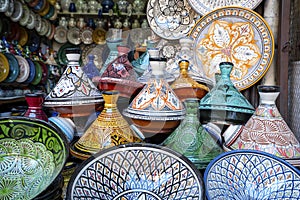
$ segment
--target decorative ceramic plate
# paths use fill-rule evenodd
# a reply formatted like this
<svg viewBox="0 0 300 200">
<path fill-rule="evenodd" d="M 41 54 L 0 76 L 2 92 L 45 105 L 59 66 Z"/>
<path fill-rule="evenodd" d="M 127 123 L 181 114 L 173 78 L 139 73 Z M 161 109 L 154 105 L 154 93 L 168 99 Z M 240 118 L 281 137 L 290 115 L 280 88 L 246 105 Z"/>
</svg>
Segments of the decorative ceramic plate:
<svg viewBox="0 0 300 200">
<path fill-rule="evenodd" d="M 8 10 L 9 6 L 9 0 L 2 0 L 0 6 L 0 12 L 6 12 Z"/>
<path fill-rule="evenodd" d="M 16 0 L 14 2 L 14 10 L 11 16 L 10 17 L 11 20 L 15 22 L 18 22 L 21 18 L 23 14 L 23 6 L 21 2 Z"/>
<path fill-rule="evenodd" d="M 88 62 L 88 56 L 89 54 L 94 55 L 94 63 L 98 69 L 101 69 L 103 65 L 103 52 L 105 48 L 105 45 L 100 45 L 92 44 L 90 45 L 84 47 L 86 48 L 83 49 L 81 57 L 84 65 L 86 65 Z"/>
<path fill-rule="evenodd" d="M 9 17 L 13 14 L 14 10 L 14 0 L 9 0 L 9 3 L 8 8 L 4 14 L 8 17 Z"/>
<path fill-rule="evenodd" d="M 4 82 L 8 82 L 9 83 L 14 82 L 17 78 L 19 74 L 20 70 L 19 66 L 18 61 L 14 55 L 10 53 L 4 53 L 4 54 L 6 57 L 8 61 L 9 65 L 9 74 L 5 80 Z"/>
<path fill-rule="evenodd" d="M 57 26 L 55 31 L 54 38 L 58 43 L 66 43 L 67 41 L 67 35 L 68 29 L 66 27 L 62 26 Z"/>
<path fill-rule="evenodd" d="M 207 0 L 188 0 L 189 4 L 192 6 L 195 11 L 201 15 L 204 15 L 218 8 L 224 7 L 227 6 L 237 6 L 251 9 L 255 9 L 262 1 L 263 0 L 225 0 L 227 1 L 221 0 L 213 0 L 215 1 Z"/>
<path fill-rule="evenodd" d="M 73 47 L 75 48 L 76 46 L 72 44 L 68 43 L 66 43 L 60 47 L 57 54 L 58 54 L 58 59 L 60 64 L 62 65 L 66 65 L 68 64 L 68 60 L 67 59 L 65 50 L 68 48 L 73 48 Z"/>
<path fill-rule="evenodd" d="M 92 35 L 92 39 L 94 43 L 99 44 L 105 44 L 106 42 L 106 32 L 107 34 L 106 30 L 105 30 L 102 28 L 97 28 L 93 31 Z"/>
<path fill-rule="evenodd" d="M 188 199 L 202 199 L 204 190 L 200 172 L 196 170 L 192 163 L 183 156 L 168 148 L 156 145 L 133 143 L 132 144 L 116 146 L 102 151 L 92 156 L 80 165 L 73 174 L 69 182 L 67 192 L 67 199 L 104 199 L 108 200 L 119 199 L 125 200 L 138 199 L 156 200 L 163 199 L 181 200 Z"/>
<path fill-rule="evenodd" d="M 22 26 L 26 26 L 28 24 L 30 16 L 30 10 L 27 5 L 23 5 L 23 14 L 20 20 L 19 21 L 20 25 Z"/>
<path fill-rule="evenodd" d="M 74 28 L 69 29 L 67 33 L 67 39 L 71 44 L 78 45 L 81 43 L 80 33 L 80 29 L 76 27 L 72 27 Z"/>
<path fill-rule="evenodd" d="M 41 22 L 42 26 L 41 31 L 40 29 L 39 35 L 44 36 L 48 31 L 50 27 L 48 21 L 46 19 L 42 18 Z"/>
<path fill-rule="evenodd" d="M 0 82 L 4 81 L 6 79 L 9 74 L 9 64 L 7 59 L 3 53 L 0 53 Z"/>
<path fill-rule="evenodd" d="M 261 79 L 268 69 L 272 61 L 274 53 L 274 39 L 270 28 L 259 14 L 251 10 L 238 7 L 225 7 L 213 11 L 200 19 L 191 31 L 190 35 L 194 40 L 194 48 L 196 63 L 200 66 L 202 66 L 206 77 L 214 81 L 214 74 L 219 71 L 219 63 L 224 61 L 233 63 L 234 67 L 231 73 L 231 79 L 237 89 L 242 90 L 251 86 Z"/>
<path fill-rule="evenodd" d="M 42 78 L 43 73 L 41 65 L 36 61 L 34 61 L 35 69 L 35 76 L 31 83 L 32 85 L 36 85 L 40 83 Z"/>
<path fill-rule="evenodd" d="M 205 171 L 204 178 L 207 199 L 217 200 L 220 199 L 266 199 L 299 199 L 300 193 L 300 172 L 287 162 L 275 156 L 264 152 L 251 150 L 234 150 L 236 151 L 227 152 L 219 155 L 208 165 Z"/>
<path fill-rule="evenodd" d="M 186 36 L 194 25 L 196 21 L 199 16 L 196 13 L 190 6 L 186 0 L 168 0 L 164 1 L 158 0 L 149 0 L 147 6 L 147 19 L 149 24 L 151 28 L 155 33 L 161 37 L 166 39 L 171 40 L 179 39 Z"/>
<path fill-rule="evenodd" d="M 17 55 L 15 55 L 15 56 L 18 61 L 19 66 L 20 70 L 19 75 L 16 80 L 16 82 L 20 83 L 25 82 L 28 78 L 30 74 L 30 67 L 27 61 L 24 57 Z"/>
<path fill-rule="evenodd" d="M 45 83 L 47 82 L 48 78 L 48 69 L 47 65 L 43 62 L 39 61 L 38 63 L 40 64 L 42 71 L 42 77 L 40 83 L 46 84 Z"/>
<path fill-rule="evenodd" d="M 32 29 L 36 26 L 35 25 L 36 16 L 33 11 L 30 10 L 29 19 L 26 26 L 28 29 Z"/>
<path fill-rule="evenodd" d="M 27 43 L 28 39 L 28 34 L 25 28 L 24 27 L 20 27 L 19 32 L 20 30 L 20 36 L 18 42 L 19 45 L 23 46 Z"/>
<path fill-rule="evenodd" d="M 43 27 L 42 20 L 41 16 L 37 14 L 35 14 L 35 20 L 36 18 L 35 23 L 35 30 L 38 32 L 40 32 Z"/>
<path fill-rule="evenodd" d="M 89 27 L 85 27 L 84 29 L 80 30 L 80 37 L 81 41 L 85 44 L 92 44 L 93 42 L 92 36 L 93 32 L 93 29 Z"/>
<path fill-rule="evenodd" d="M 36 72 L 35 66 L 33 62 L 30 58 L 26 58 L 26 59 L 28 63 L 30 68 L 30 72 L 29 76 L 25 82 L 26 83 L 30 83 L 34 80 Z"/>
<path fill-rule="evenodd" d="M 32 118 L 20 117 L 10 117 L 8 118 L 0 118 L 0 138 L 1 158 L 0 167 L 1 199 L 22 199 L 27 200 L 32 199 L 48 187 L 55 179 L 61 171 L 69 154 L 68 149 L 68 145 L 65 136 L 58 130 L 44 121 Z"/>
</svg>

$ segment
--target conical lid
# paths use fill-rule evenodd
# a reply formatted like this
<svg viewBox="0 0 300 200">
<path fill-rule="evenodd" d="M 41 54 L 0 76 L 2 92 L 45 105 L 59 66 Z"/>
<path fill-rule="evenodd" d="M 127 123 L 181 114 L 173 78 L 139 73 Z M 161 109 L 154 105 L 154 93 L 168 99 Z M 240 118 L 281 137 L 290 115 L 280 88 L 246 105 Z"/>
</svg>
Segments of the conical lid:
<svg viewBox="0 0 300 200">
<path fill-rule="evenodd" d="M 68 61 L 68 65 L 55 87 L 50 92 L 45 99 L 44 106 L 49 107 L 54 107 L 82 105 L 86 105 L 99 103 L 103 103 L 103 98 L 101 93 L 83 71 L 79 64 L 80 54 L 80 50 L 76 48 L 70 48 L 66 50 L 66 54 Z"/>
<path fill-rule="evenodd" d="M 204 169 L 209 163 L 213 159 L 218 155 L 224 151 L 221 147 L 214 139 L 202 126 L 198 119 L 198 111 L 199 99 L 195 98 L 189 98 L 184 101 L 187 114 L 185 118 L 176 129 L 161 145 L 167 146 L 172 149 L 185 156 L 194 163 L 195 166 L 199 169 Z"/>
<path fill-rule="evenodd" d="M 152 74 L 151 78 L 136 97 L 132 101 L 128 107 L 123 114 L 131 118 L 143 119 L 152 120 L 175 120 L 182 119 L 185 114 L 185 109 L 183 105 L 180 100 L 169 85 L 163 78 L 163 73 L 162 67 L 162 63 L 160 59 L 156 60 L 151 60 L 150 62 L 152 69 Z"/>
<path fill-rule="evenodd" d="M 209 88 L 206 86 L 197 82 L 189 76 L 188 72 L 189 62 L 188 60 L 182 60 L 180 61 L 179 62 L 180 70 L 180 74 L 171 85 L 171 87 L 174 91 L 181 101 L 183 101 L 188 98 L 196 98 L 200 99 L 206 95 L 209 91 Z"/>
<path fill-rule="evenodd" d="M 103 111 L 98 115 L 97 119 L 93 122 L 76 143 L 73 143 L 71 147 L 71 153 L 76 157 L 81 159 L 85 159 L 96 153 L 102 149 L 117 145 L 129 143 L 134 142 L 140 142 L 142 141 L 139 137 L 135 135 L 134 131 L 132 130 L 127 122 L 120 113 L 117 108 L 117 102 L 119 95 L 119 91 L 103 91 L 103 97 L 105 102 Z"/>
<path fill-rule="evenodd" d="M 233 84 L 230 79 L 230 73 L 233 67 L 233 64 L 229 62 L 221 62 L 220 65 L 221 76 L 219 80 L 209 93 L 208 93 L 200 100 L 201 121 L 206 123 L 211 122 L 222 124 L 245 124 L 254 112 L 254 108 L 242 94 L 238 90 Z"/>
<path fill-rule="evenodd" d="M 247 123 L 239 130 L 239 134 L 236 139 L 227 145 L 232 149 L 253 149 L 267 152 L 287 160 L 295 165 L 300 166 L 300 144 L 299 142 L 282 117 L 277 108 L 275 102 L 276 99 L 279 94 L 279 86 L 258 86 L 258 89 L 260 97 L 260 103 L 258 107 Z"/>
</svg>

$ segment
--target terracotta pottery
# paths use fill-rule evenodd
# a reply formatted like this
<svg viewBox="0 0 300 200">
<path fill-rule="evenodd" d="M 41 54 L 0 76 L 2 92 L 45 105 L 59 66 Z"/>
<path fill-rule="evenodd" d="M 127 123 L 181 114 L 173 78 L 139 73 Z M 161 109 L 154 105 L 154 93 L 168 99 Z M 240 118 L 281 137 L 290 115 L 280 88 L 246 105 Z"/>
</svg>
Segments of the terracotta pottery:
<svg viewBox="0 0 300 200">
<path fill-rule="evenodd" d="M 134 142 L 143 142 L 138 136 L 137 137 L 127 122 L 120 113 L 117 108 L 117 102 L 119 95 L 119 91 L 105 91 L 102 94 L 105 102 L 103 111 L 101 113 L 97 118 L 87 129 L 78 141 L 73 143 L 71 146 L 71 154 L 75 157 L 85 160 L 102 149 L 123 144 Z"/>
<path fill-rule="evenodd" d="M 299 142 L 282 117 L 278 110 L 276 106 L 275 101 L 279 94 L 279 86 L 269 86 L 259 85 L 258 89 L 260 97 L 260 103 L 255 112 L 251 117 L 247 123 L 239 130 L 238 135 L 235 140 L 233 140 L 227 143 L 229 149 L 252 149 L 266 152 L 282 158 L 289 162 L 293 165 L 300 166 L 300 144 Z"/>
</svg>

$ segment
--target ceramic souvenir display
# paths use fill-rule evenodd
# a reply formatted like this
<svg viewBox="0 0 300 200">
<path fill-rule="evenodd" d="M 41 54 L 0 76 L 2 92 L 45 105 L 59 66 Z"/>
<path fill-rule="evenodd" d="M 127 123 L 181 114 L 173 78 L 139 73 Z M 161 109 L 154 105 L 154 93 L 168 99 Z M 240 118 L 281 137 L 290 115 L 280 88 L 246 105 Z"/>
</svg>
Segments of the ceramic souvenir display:
<svg viewBox="0 0 300 200">
<path fill-rule="evenodd" d="M 122 12 L 126 13 L 127 12 L 127 8 L 129 4 L 130 3 L 126 0 L 118 0 L 117 3 L 119 11 Z"/>
<path fill-rule="evenodd" d="M 161 57 L 160 54 L 159 48 L 147 48 L 147 52 L 149 53 L 149 60 L 152 59 L 158 59 L 160 60 L 160 64 L 161 68 L 163 71 L 163 79 L 169 83 L 170 84 L 175 80 L 175 76 L 172 74 L 166 71 L 166 59 Z M 149 61 L 147 62 L 149 63 L 147 68 L 139 78 L 138 76 L 138 81 L 145 84 L 149 81 L 152 75 L 152 66 L 151 66 Z"/>
<path fill-rule="evenodd" d="M 64 183 L 64 179 L 62 175 L 63 174 L 59 174 L 51 184 L 41 193 L 36 197 L 31 200 L 43 200 L 48 199 L 55 200 L 59 200 L 59 198 L 61 198 L 63 192 L 61 188 L 62 188 Z"/>
<path fill-rule="evenodd" d="M 121 145 L 104 150 L 94 155 L 80 165 L 73 174 L 68 185 L 67 194 L 68 199 L 83 199 L 87 198 L 112 200 L 116 198 L 121 199 L 182 199 L 180 200 L 195 199 L 200 200 L 204 198 L 204 191 L 201 174 L 194 167 L 190 161 L 174 151 L 166 147 L 162 147 L 157 145 L 143 144 L 129 144 L 125 145 Z M 97 186 L 96 191 L 94 188 Z"/>
<path fill-rule="evenodd" d="M 115 41 L 106 40 L 106 43 L 109 49 L 109 53 L 100 71 L 100 75 L 104 72 L 109 64 L 117 58 L 119 54 L 117 48 L 117 46 L 122 44 L 122 39 Z"/>
<path fill-rule="evenodd" d="M 226 1 L 220 0 L 216 0 L 212 1 L 208 0 L 200 0 L 202 1 L 196 0 L 188 0 L 188 2 L 196 12 L 203 16 L 216 9 L 219 8 L 226 6 L 235 6 L 252 9 L 253 10 L 263 1 L 261 0 L 242 0 L 244 1 L 236 0 Z"/>
<path fill-rule="evenodd" d="M 221 62 L 219 66 L 220 67 L 221 75 L 220 79 L 212 89 L 201 99 L 200 104 L 200 110 L 201 114 L 200 119 L 202 123 L 215 122 L 213 123 L 229 125 L 230 124 L 245 124 L 254 112 L 254 108 L 242 94 L 238 90 L 233 84 L 230 78 L 230 74 L 233 68 L 233 64 L 229 62 Z"/>
<path fill-rule="evenodd" d="M 18 61 L 14 55 L 10 53 L 3 53 L 6 58 L 7 58 L 9 65 L 9 73 L 7 77 L 4 81 L 4 82 L 11 83 L 15 81 L 18 77 L 20 72 L 20 70 L 19 66 Z"/>
<path fill-rule="evenodd" d="M 189 98 L 196 98 L 200 99 L 206 95 L 209 91 L 209 88 L 206 86 L 197 82 L 194 80 L 188 75 L 189 61 L 185 60 L 181 60 L 180 62 L 179 60 L 180 73 L 179 77 L 175 79 L 175 81 L 171 84 L 171 88 L 173 89 L 175 93 L 182 102 L 186 99 Z"/>
<path fill-rule="evenodd" d="M 154 143 L 160 143 L 169 136 L 178 125 L 179 125 L 185 114 L 185 109 L 183 105 L 179 99 L 169 85 L 164 79 L 164 75 L 161 63 L 166 63 L 158 58 L 150 58 L 150 63 L 152 70 L 152 75 L 147 83 L 143 88 L 136 96 L 129 105 L 128 108 L 124 110 L 123 114 L 131 119 L 132 121 L 137 127 L 144 135 L 146 139 L 144 140 Z"/>
<path fill-rule="evenodd" d="M 109 64 L 103 72 L 100 77 L 94 77 L 93 81 L 98 83 L 98 88 L 101 90 L 117 90 L 120 92 L 120 96 L 127 98 L 131 98 L 135 96 L 141 89 L 144 85 L 137 82 L 137 78 L 134 70 L 128 58 L 128 54 L 130 50 L 129 46 L 119 45 L 117 48 L 118 54 L 119 56 Z M 101 71 L 104 69 L 103 67 Z"/>
<path fill-rule="evenodd" d="M 162 38 L 169 40 L 174 40 L 179 39 L 186 36 L 194 25 L 196 21 L 199 16 L 196 13 L 190 6 L 187 1 L 183 0 L 179 0 L 177 1 L 173 0 L 169 0 L 166 2 L 158 0 L 149 0 L 147 6 L 147 19 L 150 27 L 156 34 Z M 142 0 L 137 0 L 140 1 Z"/>
<path fill-rule="evenodd" d="M 26 59 L 22 56 L 18 55 L 15 55 L 15 56 L 18 61 L 19 66 L 20 70 L 19 71 L 19 75 L 16 80 L 16 82 L 20 83 L 25 82 L 28 78 L 30 74 L 30 68 L 29 64 Z"/>
<path fill-rule="evenodd" d="M 251 10 L 240 7 L 224 7 L 213 11 L 199 19 L 191 31 L 190 30 L 189 35 L 194 41 L 193 50 L 195 53 L 195 62 L 198 66 L 202 66 L 206 77 L 214 81 L 214 74 L 220 70 L 218 66 L 220 62 L 232 62 L 234 67 L 231 73 L 231 79 L 237 89 L 243 90 L 253 85 L 263 77 L 273 60 L 275 44 L 273 35 L 270 28 L 263 18 L 257 13 Z"/>
<path fill-rule="evenodd" d="M 253 149 L 267 152 L 274 155 L 278 156 L 296 166 L 300 166 L 300 144 L 299 142 L 284 120 L 281 116 L 276 106 L 275 101 L 279 94 L 279 86 L 258 86 L 258 90 L 260 97 L 260 102 L 255 112 L 248 121 L 239 131 L 238 135 L 235 140 L 228 142 L 229 149 Z"/>
<path fill-rule="evenodd" d="M 204 71 L 202 67 L 196 63 L 194 58 L 195 54 L 194 55 L 193 47 L 194 41 L 189 37 L 186 37 L 179 39 L 180 49 L 173 58 L 168 60 L 167 63 L 166 71 L 167 71 L 172 74 L 177 78 L 180 74 L 180 69 L 179 64 L 178 64 L 180 60 L 185 60 L 189 61 L 188 74 L 188 75 L 196 81 L 202 84 L 204 84 L 211 88 L 213 87 L 214 83 L 213 81 L 205 77 Z"/>
<path fill-rule="evenodd" d="M 69 143 L 73 141 L 75 130 L 75 125 L 69 118 L 65 118 L 56 116 L 54 117 L 49 117 L 48 120 L 52 125 L 56 127 L 62 131 L 66 137 Z"/>
<path fill-rule="evenodd" d="M 184 119 L 176 129 L 162 144 L 163 145 L 168 147 L 187 157 L 198 169 L 204 169 L 209 163 L 214 158 L 218 155 L 223 152 L 223 150 L 210 134 L 204 129 L 199 121 L 199 114 L 198 109 L 199 103 L 199 99 L 188 98 L 184 102 L 186 110 L 186 115 Z"/>
<path fill-rule="evenodd" d="M 4 54 L 0 52 L 0 82 L 4 81 L 8 76 L 9 74 L 9 64 L 8 60 Z"/>
<path fill-rule="evenodd" d="M 141 76 L 144 72 L 146 70 L 149 68 L 149 55 L 148 51 L 147 51 L 142 54 L 142 55 L 138 57 L 138 59 L 132 61 L 131 64 L 133 65 L 134 69 L 138 76 Z"/>
<path fill-rule="evenodd" d="M 88 63 L 89 59 L 88 60 L 89 55 L 93 55 L 94 57 L 94 63 L 99 71 L 102 67 L 103 63 L 103 53 L 106 46 L 104 45 L 94 44 L 90 44 L 92 45 L 87 45 L 83 48 L 81 58 L 84 66 L 85 65 Z"/>
<path fill-rule="evenodd" d="M 128 143 L 137 142 L 143 141 L 138 137 L 135 134 L 131 129 L 127 121 L 123 117 L 120 113 L 117 107 L 117 102 L 119 95 L 119 91 L 104 91 L 102 94 L 105 102 L 103 111 L 99 114 L 97 118 L 87 129 L 78 141 L 71 145 L 71 154 L 76 157 L 84 160 L 88 158 L 92 155 L 103 149 L 110 147 Z"/>
<path fill-rule="evenodd" d="M 86 65 L 84 67 L 83 65 L 83 70 L 85 74 L 86 74 L 88 78 L 92 80 L 94 78 L 92 77 L 100 76 L 100 74 L 99 70 L 96 66 L 94 62 L 95 56 L 91 54 L 89 54 L 88 57 L 88 61 Z"/>
<path fill-rule="evenodd" d="M 66 160 L 69 155 L 67 142 L 65 136 L 58 130 L 51 125 L 42 120 L 35 119 L 24 117 L 11 117 L 7 118 L 0 118 L 0 138 L 2 160 L 1 163 L 1 180 L 0 178 L 1 188 L 0 194 L 2 199 L 20 199 L 29 200 L 34 198 L 46 189 L 55 179 L 60 173 L 64 165 Z"/>
<path fill-rule="evenodd" d="M 44 100 L 45 94 L 41 93 L 27 93 L 29 94 L 25 94 L 25 99 L 28 105 L 28 109 L 27 110 L 24 114 L 25 117 L 34 118 L 46 121 L 47 122 L 48 122 L 48 118 L 42 107 Z"/>
<path fill-rule="evenodd" d="M 60 117 L 68 117 L 72 119 L 76 126 L 77 132 L 78 135 L 83 134 L 83 128 L 85 124 L 87 117 L 93 112 L 103 109 L 103 99 L 101 93 L 83 71 L 79 64 L 80 54 L 80 49 L 76 48 L 66 48 L 66 55 L 68 60 L 68 64 L 66 69 L 59 80 L 56 85 L 45 98 L 44 106 L 53 109 L 58 112 Z"/>
<path fill-rule="evenodd" d="M 215 158 L 208 166 L 205 171 L 204 177 L 204 181 L 206 192 L 206 196 L 208 200 L 235 199 L 291 199 L 295 200 L 300 198 L 299 197 L 300 172 L 295 168 L 285 161 L 275 156 L 265 152 L 250 150 L 237 150 L 224 153 Z"/>
<path fill-rule="evenodd" d="M 111 10 L 112 10 L 114 5 L 114 1 L 112 0 L 103 0 L 102 2 L 101 0 L 102 10 L 103 13 L 108 13 L 110 9 Z"/>
</svg>

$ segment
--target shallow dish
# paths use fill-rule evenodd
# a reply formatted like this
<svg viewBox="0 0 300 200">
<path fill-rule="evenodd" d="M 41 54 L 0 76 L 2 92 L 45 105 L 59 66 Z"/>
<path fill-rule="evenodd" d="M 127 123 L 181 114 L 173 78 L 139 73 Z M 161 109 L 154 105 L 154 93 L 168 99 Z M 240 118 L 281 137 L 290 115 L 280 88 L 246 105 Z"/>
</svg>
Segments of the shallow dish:
<svg viewBox="0 0 300 200">
<path fill-rule="evenodd" d="M 211 161 L 205 171 L 204 180 L 206 191 L 207 200 L 230 199 L 299 199 L 300 192 L 299 188 L 300 182 L 300 172 L 287 162 L 275 156 L 264 152 L 251 150 L 235 150 L 221 154 L 212 161 Z"/>
<path fill-rule="evenodd" d="M 149 200 L 168 199 L 178 200 L 193 199 L 203 199 L 203 193 L 204 189 L 200 172 L 198 171 L 188 159 L 168 148 L 156 145 L 135 143 L 135 144 L 120 145 L 103 150 L 92 156 L 81 164 L 74 172 L 69 182 L 67 192 L 67 199 L 105 199 L 109 200 L 116 199 L 122 199 L 126 200 L 133 199 L 145 199 Z"/>
<path fill-rule="evenodd" d="M 4 53 L 4 54 L 8 61 L 9 65 L 9 73 L 7 77 L 4 81 L 4 82 L 8 82 L 9 83 L 14 82 L 17 78 L 19 74 L 20 70 L 19 66 L 18 61 L 14 55 L 10 53 Z"/>
<path fill-rule="evenodd" d="M 170 40 L 174 40 L 179 39 L 186 36 L 189 32 L 196 22 L 197 18 L 199 17 L 195 11 L 191 8 L 187 1 L 183 0 L 176 0 L 178 1 L 170 0 L 165 1 L 155 0 L 149 0 L 147 6 L 147 18 L 149 25 L 154 32 L 159 36 L 166 39 Z"/>
<path fill-rule="evenodd" d="M 268 69 L 273 59 L 275 45 L 272 31 L 264 19 L 257 13 L 251 10 L 240 7 L 225 7 L 213 11 L 202 17 L 195 25 L 189 34 L 189 35 L 194 41 L 195 60 L 197 65 L 202 66 L 206 77 L 213 81 L 215 73 L 219 71 L 219 64 L 222 62 L 232 62 L 234 67 L 231 73 L 231 79 L 237 89 L 243 90 L 253 85 L 262 78 Z"/>
<path fill-rule="evenodd" d="M 6 191 L 5 193 L 1 192 L 2 199 L 22 199 L 26 200 L 32 199 L 47 188 L 51 184 L 61 171 L 69 154 L 67 142 L 63 134 L 52 126 L 43 121 L 32 118 L 20 117 L 11 117 L 7 118 L 0 118 L 0 142 L 1 150 L 0 175 L 1 191 Z"/>
<path fill-rule="evenodd" d="M 76 27 L 72 27 L 74 28 L 69 29 L 67 33 L 67 39 L 71 44 L 78 45 L 81 43 L 80 33 L 80 29 Z"/>
<path fill-rule="evenodd" d="M 18 61 L 19 66 L 20 70 L 19 75 L 16 80 L 16 82 L 20 83 L 25 82 L 28 78 L 30 74 L 30 67 L 27 61 L 24 57 L 17 55 L 15 55 L 15 56 Z"/>
<path fill-rule="evenodd" d="M 68 29 L 66 27 L 62 26 L 57 26 L 55 30 L 54 38 L 56 42 L 57 41 L 59 43 L 66 43 L 67 41 L 67 35 Z"/>
<path fill-rule="evenodd" d="M 9 64 L 8 60 L 4 54 L 2 53 L 0 53 L 0 82 L 4 81 L 6 79 L 9 74 Z"/>
</svg>

